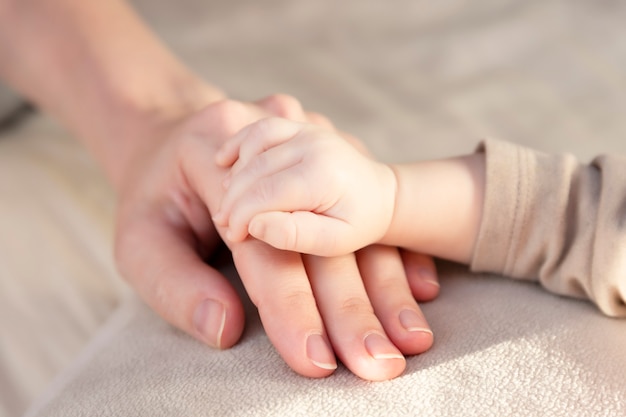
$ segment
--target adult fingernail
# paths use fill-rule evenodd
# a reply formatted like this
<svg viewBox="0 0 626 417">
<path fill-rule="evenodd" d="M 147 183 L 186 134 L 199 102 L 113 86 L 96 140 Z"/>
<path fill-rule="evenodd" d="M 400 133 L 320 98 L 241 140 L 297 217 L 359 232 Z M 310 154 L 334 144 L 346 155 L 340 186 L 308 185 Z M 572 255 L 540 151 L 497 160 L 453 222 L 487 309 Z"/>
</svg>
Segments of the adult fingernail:
<svg viewBox="0 0 626 417">
<path fill-rule="evenodd" d="M 370 333 L 365 337 L 364 342 L 365 347 L 368 352 L 373 358 L 378 360 L 385 359 L 404 359 L 404 357 L 390 341 L 378 333 Z"/>
<path fill-rule="evenodd" d="M 437 287 L 437 288 L 441 287 L 437 280 L 435 275 L 431 269 L 429 268 L 422 267 L 418 269 L 418 273 L 422 279 L 422 281 L 429 284 Z"/>
<path fill-rule="evenodd" d="M 409 309 L 405 309 L 400 312 L 399 316 L 399 320 L 401 324 L 407 331 L 414 332 L 424 332 L 432 334 L 431 330 L 426 327 L 424 323 L 424 319 L 416 312 Z"/>
<path fill-rule="evenodd" d="M 224 329 L 226 318 L 226 311 L 223 304 L 215 300 L 207 299 L 199 304 L 194 314 L 194 326 L 206 343 L 217 348 L 221 348 L 221 340 Z"/>
<path fill-rule="evenodd" d="M 320 333 L 314 333 L 307 336 L 306 347 L 306 355 L 313 364 L 322 369 L 333 370 L 337 368 L 335 357 L 329 345 Z"/>
</svg>

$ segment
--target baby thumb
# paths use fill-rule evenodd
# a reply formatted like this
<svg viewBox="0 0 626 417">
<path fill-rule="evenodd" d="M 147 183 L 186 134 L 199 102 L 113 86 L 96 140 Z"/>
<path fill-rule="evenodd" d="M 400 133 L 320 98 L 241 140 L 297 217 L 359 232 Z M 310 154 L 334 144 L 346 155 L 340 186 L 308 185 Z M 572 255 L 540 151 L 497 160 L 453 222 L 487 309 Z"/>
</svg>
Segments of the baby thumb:
<svg viewBox="0 0 626 417">
<path fill-rule="evenodd" d="M 359 247 L 352 248 L 348 237 L 354 232 L 349 224 L 338 219 L 308 211 L 297 211 L 295 212 L 269 212 L 258 214 L 251 219 L 248 232 L 252 236 L 267 243 L 275 248 L 320 256 L 337 256 L 350 253 Z"/>
</svg>

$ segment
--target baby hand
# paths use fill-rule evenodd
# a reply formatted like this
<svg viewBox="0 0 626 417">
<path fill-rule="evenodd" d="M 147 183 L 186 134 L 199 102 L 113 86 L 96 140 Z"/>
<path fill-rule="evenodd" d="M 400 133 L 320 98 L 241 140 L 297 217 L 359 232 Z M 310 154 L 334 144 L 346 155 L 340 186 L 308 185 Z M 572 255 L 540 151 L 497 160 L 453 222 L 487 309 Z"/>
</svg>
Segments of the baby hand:
<svg viewBox="0 0 626 417">
<path fill-rule="evenodd" d="M 322 256 L 336 256 L 349 253 L 378 241 L 386 234 L 393 217 L 396 189 L 396 178 L 392 169 L 365 156 L 332 130 L 309 124 L 278 118 L 268 118 L 249 125 L 225 143 L 216 156 L 217 165 L 233 167 L 223 182 L 226 190 L 218 212 L 213 218 L 216 223 L 228 227 L 227 238 L 235 242 L 244 240 L 248 234 L 277 248 Z"/>
</svg>

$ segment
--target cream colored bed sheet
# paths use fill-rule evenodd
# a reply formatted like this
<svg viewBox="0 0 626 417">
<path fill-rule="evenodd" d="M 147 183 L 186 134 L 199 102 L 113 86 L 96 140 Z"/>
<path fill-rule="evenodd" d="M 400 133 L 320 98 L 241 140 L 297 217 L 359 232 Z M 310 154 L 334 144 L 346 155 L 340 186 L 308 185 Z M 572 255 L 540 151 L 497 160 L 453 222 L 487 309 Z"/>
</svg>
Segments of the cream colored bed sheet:
<svg viewBox="0 0 626 417">
<path fill-rule="evenodd" d="M 626 323 L 602 317 L 590 304 L 556 297 L 533 285 L 491 277 L 473 277 L 457 266 L 443 266 L 441 298 L 423 307 L 435 330 L 436 344 L 429 353 L 410 359 L 407 374 L 394 381 L 369 385 L 340 368 L 336 375 L 319 382 L 299 377 L 286 368 L 265 337 L 253 308 L 248 308 L 249 326 L 240 345 L 226 353 L 209 350 L 164 324 L 132 297 L 123 302 L 126 290 L 113 269 L 110 252 L 114 197 L 92 162 L 65 132 L 41 115 L 0 137 L 0 416 L 19 415 L 59 370 L 66 370 L 31 409 L 30 415 L 373 415 L 623 415 L 626 411 Z M 626 47 L 624 21 L 626 6 L 616 1 L 395 1 L 238 1 L 234 2 L 141 0 L 137 7 L 177 52 L 201 74 L 238 98 L 251 99 L 275 92 L 293 93 L 309 108 L 328 114 L 340 127 L 361 137 L 382 160 L 398 161 L 472 151 L 478 138 L 492 135 L 548 151 L 572 151 L 584 160 L 599 152 L 626 152 Z M 89 347 L 71 367 L 65 368 L 90 339 Z"/>
</svg>

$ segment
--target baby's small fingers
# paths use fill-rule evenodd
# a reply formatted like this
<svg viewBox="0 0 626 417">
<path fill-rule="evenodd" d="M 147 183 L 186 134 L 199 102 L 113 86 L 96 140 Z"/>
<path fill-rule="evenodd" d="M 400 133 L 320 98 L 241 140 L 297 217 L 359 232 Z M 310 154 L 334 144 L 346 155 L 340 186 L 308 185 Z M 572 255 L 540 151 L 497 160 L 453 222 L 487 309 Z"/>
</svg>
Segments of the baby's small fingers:
<svg viewBox="0 0 626 417">
<path fill-rule="evenodd" d="M 233 237 L 241 237 L 248 233 L 248 224 L 256 214 L 273 211 L 285 211 L 310 210 L 314 208 L 312 196 L 305 178 L 287 169 L 270 175 L 258 178 L 251 176 L 252 180 L 239 189 L 240 183 L 234 179 L 231 187 L 226 194 L 220 211 L 224 211 L 228 218 L 229 230 L 233 232 Z M 231 196 L 231 190 L 235 189 L 236 195 Z"/>
<path fill-rule="evenodd" d="M 245 127 L 225 142 L 218 150 L 215 155 L 215 161 L 218 166 L 228 167 L 234 164 L 238 160 L 241 143 L 245 138 L 249 129 L 254 123 Z"/>
<path fill-rule="evenodd" d="M 226 167 L 232 165 L 237 161 L 241 165 L 245 165 L 249 159 L 276 145 L 289 139 L 301 129 L 301 124 L 277 117 L 268 117 L 252 123 L 244 127 L 222 145 L 215 155 L 215 160 L 218 165 Z"/>
<path fill-rule="evenodd" d="M 339 256 L 352 252 L 355 248 L 348 237 L 355 233 L 350 225 L 340 220 L 306 211 L 285 212 L 281 211 L 259 213 L 251 219 L 248 230 L 249 234 L 279 249 L 292 251 L 320 256 Z"/>
<path fill-rule="evenodd" d="M 298 160 L 297 153 L 290 148 L 284 149 L 278 147 L 271 149 L 252 159 L 242 170 L 237 173 L 234 172 L 234 167 L 229 173 L 225 185 L 225 192 L 221 201 L 217 218 L 221 225 L 226 225 L 235 206 L 242 203 L 248 203 L 258 197 L 253 194 L 260 191 L 257 188 L 270 185 L 265 177 L 270 177 L 277 174 L 282 171 L 289 170 Z M 271 194 L 260 197 L 271 198 Z"/>
<path fill-rule="evenodd" d="M 247 166 L 249 162 L 256 157 L 273 148 L 288 141 L 298 134 L 305 127 L 300 123 L 275 117 L 271 117 L 259 121 L 247 127 L 238 147 L 238 159 L 234 164 L 232 168 L 232 175 L 235 175 Z"/>
</svg>

